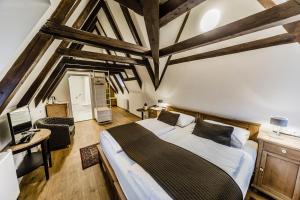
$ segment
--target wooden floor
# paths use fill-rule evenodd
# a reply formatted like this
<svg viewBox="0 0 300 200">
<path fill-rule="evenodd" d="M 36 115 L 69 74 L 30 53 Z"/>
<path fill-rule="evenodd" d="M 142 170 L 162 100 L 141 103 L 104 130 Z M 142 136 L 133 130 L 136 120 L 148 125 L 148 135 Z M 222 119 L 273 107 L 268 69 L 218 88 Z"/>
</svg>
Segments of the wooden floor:
<svg viewBox="0 0 300 200">
<path fill-rule="evenodd" d="M 99 140 L 99 134 L 101 130 L 134 121 L 139 120 L 139 118 L 119 108 L 114 107 L 113 110 L 113 123 L 102 126 L 99 125 L 93 120 L 76 123 L 76 133 L 74 137 L 73 145 L 66 149 L 56 151 L 52 152 L 53 166 L 50 170 L 50 179 L 46 181 L 43 169 L 42 167 L 23 177 L 20 185 L 21 193 L 19 199 L 34 200 L 38 199 L 45 200 L 95 200 L 93 199 L 102 200 L 107 200 L 109 198 L 103 175 L 98 164 L 82 171 L 79 149 L 86 146 L 97 143 Z"/>
<path fill-rule="evenodd" d="M 87 169 L 83 170 L 82 169 L 79 149 L 86 146 L 97 143 L 99 140 L 99 133 L 104 129 L 130 122 L 139 120 L 139 118 L 119 108 L 115 107 L 113 110 L 113 123 L 105 125 L 99 125 L 93 120 L 76 123 L 76 132 L 73 143 L 69 148 L 52 152 L 53 166 L 50 170 L 50 180 L 46 181 L 43 169 L 42 167 L 23 177 L 21 184 L 20 183 L 21 193 L 19 199 L 22 200 L 68 200 L 109 200 L 108 191 L 106 187 L 102 172 L 101 171 L 99 165 L 96 165 Z M 263 198 L 250 190 L 247 195 L 246 200 L 264 200 L 267 198 Z"/>
</svg>

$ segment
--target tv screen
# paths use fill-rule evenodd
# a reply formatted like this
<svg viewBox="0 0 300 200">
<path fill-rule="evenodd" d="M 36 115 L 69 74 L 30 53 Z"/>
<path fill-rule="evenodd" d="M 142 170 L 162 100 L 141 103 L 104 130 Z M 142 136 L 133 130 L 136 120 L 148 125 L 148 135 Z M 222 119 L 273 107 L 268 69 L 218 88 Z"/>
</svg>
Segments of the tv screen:
<svg viewBox="0 0 300 200">
<path fill-rule="evenodd" d="M 12 140 L 10 128 L 7 115 L 4 115 L 0 117 L 0 151 L 2 150 L 8 145 L 12 142 Z"/>
<path fill-rule="evenodd" d="M 12 131 L 14 134 L 18 134 L 27 131 L 32 128 L 32 125 L 30 112 L 28 106 L 24 106 L 13 111 L 8 114 L 11 126 Z"/>
</svg>

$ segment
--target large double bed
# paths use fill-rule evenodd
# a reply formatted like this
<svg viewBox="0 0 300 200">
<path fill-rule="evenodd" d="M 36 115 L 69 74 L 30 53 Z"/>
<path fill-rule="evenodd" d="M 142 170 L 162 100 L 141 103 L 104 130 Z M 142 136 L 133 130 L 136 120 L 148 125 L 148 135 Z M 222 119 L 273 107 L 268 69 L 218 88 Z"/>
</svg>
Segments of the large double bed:
<svg viewBox="0 0 300 200">
<path fill-rule="evenodd" d="M 238 186 L 244 199 L 247 192 L 254 169 L 255 165 L 257 150 L 258 145 L 255 140 L 259 130 L 259 124 L 223 118 L 221 117 L 170 107 L 168 110 L 182 113 L 206 120 L 211 120 L 223 123 L 244 129 L 249 130 L 250 137 L 241 148 L 237 148 L 223 145 L 207 139 L 196 136 L 192 133 L 195 126 L 195 121 L 183 127 L 177 126 L 171 126 L 156 119 L 148 119 L 135 122 L 139 125 L 152 132 L 160 139 L 168 143 L 175 145 L 188 151 L 208 161 L 219 168 L 231 177 Z M 112 189 L 112 196 L 121 199 L 172 199 L 171 197 L 151 175 L 142 167 L 127 155 L 126 153 L 114 138 L 109 131 L 103 131 L 100 135 L 100 141 L 99 150 L 101 161 L 101 165 L 105 172 L 109 184 Z"/>
</svg>

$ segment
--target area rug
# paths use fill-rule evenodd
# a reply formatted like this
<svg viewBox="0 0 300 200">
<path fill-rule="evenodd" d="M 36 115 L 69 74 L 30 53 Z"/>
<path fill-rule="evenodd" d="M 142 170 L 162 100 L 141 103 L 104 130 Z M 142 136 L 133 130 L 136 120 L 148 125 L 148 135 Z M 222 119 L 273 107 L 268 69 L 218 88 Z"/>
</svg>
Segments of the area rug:
<svg viewBox="0 0 300 200">
<path fill-rule="evenodd" d="M 99 163 L 99 155 L 97 147 L 98 143 L 82 148 L 80 148 L 80 152 L 82 164 L 82 168 L 83 170 L 95 165 Z"/>
</svg>

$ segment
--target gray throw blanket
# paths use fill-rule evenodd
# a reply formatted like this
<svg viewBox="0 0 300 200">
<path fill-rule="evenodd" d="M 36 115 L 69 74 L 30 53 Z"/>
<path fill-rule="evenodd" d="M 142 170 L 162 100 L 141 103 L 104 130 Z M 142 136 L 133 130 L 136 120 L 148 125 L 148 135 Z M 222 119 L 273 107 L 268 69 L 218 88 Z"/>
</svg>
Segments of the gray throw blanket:
<svg viewBox="0 0 300 200">
<path fill-rule="evenodd" d="M 112 128 L 107 130 L 120 145 L 126 154 L 152 176 L 155 181 L 168 193 L 171 198 L 181 200 L 240 200 L 244 198 L 239 187 L 231 176 L 215 165 L 189 151 L 160 139 L 154 134 L 140 125 L 135 123 L 130 123 L 128 124 Z"/>
</svg>

